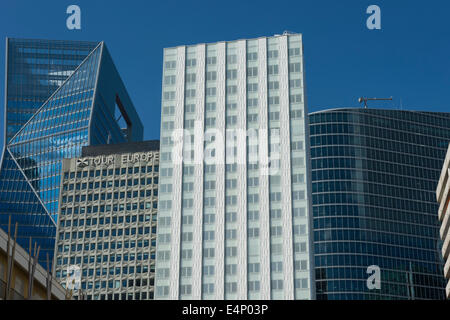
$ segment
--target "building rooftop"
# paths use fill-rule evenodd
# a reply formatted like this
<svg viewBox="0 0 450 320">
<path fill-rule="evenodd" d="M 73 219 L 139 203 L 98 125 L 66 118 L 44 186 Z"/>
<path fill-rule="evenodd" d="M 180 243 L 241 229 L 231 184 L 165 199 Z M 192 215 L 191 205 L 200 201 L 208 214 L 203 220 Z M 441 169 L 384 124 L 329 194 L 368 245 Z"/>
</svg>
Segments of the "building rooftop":
<svg viewBox="0 0 450 320">
<path fill-rule="evenodd" d="M 82 148 L 82 157 L 90 157 L 96 156 L 116 154 L 131 153 L 143 152 L 152 151 L 159 151 L 160 141 L 158 140 L 146 140 L 148 141 L 133 142 L 129 142 L 114 144 L 106 144 L 102 145 L 86 146 Z"/>
<path fill-rule="evenodd" d="M 213 45 L 221 43 L 232 43 L 244 40 L 252 40 L 265 39 L 278 37 L 285 36 L 297 36 L 302 37 L 302 33 L 298 33 L 290 31 L 285 31 L 281 34 L 276 34 L 269 36 L 262 36 L 251 38 L 242 38 L 231 40 L 225 40 L 209 42 L 203 42 L 192 44 L 187 44 L 165 47 L 164 50 L 172 49 L 180 47 L 194 47 L 202 44 L 209 45 Z"/>
</svg>

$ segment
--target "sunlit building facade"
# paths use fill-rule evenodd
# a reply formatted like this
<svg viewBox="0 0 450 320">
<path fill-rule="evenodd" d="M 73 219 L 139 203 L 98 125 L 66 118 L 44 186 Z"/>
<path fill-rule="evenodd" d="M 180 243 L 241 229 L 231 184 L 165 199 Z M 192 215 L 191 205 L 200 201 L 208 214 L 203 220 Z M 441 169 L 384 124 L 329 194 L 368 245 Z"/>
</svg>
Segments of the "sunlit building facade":
<svg viewBox="0 0 450 320">
<path fill-rule="evenodd" d="M 83 147 L 82 158 L 63 159 L 62 188 L 58 222 L 55 271 L 56 278 L 66 287 L 74 290 L 75 299 L 100 300 L 144 300 L 153 299 L 154 289 L 157 209 L 159 168 L 159 141 L 137 142 Z M 76 283 L 70 284 L 74 278 Z"/>
<path fill-rule="evenodd" d="M 447 299 L 450 299 L 450 257 L 449 259 L 450 247 L 450 203 L 450 144 L 445 158 L 436 192 L 436 197 L 439 204 L 438 215 L 440 223 L 441 221 L 440 233 L 440 237 L 443 241 L 442 252 L 442 256 L 445 262 L 443 270 L 443 273 L 447 281 L 446 290 L 446 295 Z"/>
<path fill-rule="evenodd" d="M 310 186 L 308 182 L 308 139 L 306 130 L 302 35 L 285 33 L 271 37 L 166 48 L 164 52 L 161 134 L 161 167 L 160 174 L 155 299 L 313 299 L 314 291 L 310 253 Z"/>
</svg>

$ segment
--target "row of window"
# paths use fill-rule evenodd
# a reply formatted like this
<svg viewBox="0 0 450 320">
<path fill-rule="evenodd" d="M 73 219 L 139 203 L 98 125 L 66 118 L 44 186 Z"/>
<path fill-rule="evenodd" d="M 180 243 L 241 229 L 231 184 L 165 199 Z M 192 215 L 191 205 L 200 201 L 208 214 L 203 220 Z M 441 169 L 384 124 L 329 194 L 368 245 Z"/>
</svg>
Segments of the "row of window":
<svg viewBox="0 0 450 320">
<path fill-rule="evenodd" d="M 433 190 L 436 186 L 435 180 L 429 180 L 419 179 L 415 177 L 406 177 L 398 175 L 394 175 L 389 173 L 355 169 L 324 169 L 320 170 L 312 170 L 312 182 L 318 181 L 329 180 L 335 181 L 339 180 L 344 184 L 346 179 L 352 182 L 369 183 L 376 183 L 389 186 L 397 186 L 397 188 L 406 188 L 420 190 Z"/>
<path fill-rule="evenodd" d="M 238 123 L 238 119 L 237 115 L 226 116 L 225 124 L 230 125 L 235 125 Z M 199 120 L 191 119 L 185 119 L 184 122 L 184 129 L 191 129 L 195 127 L 195 123 Z M 280 111 L 273 111 L 268 113 L 268 117 L 270 121 L 276 121 L 280 120 Z M 205 125 L 207 128 L 216 126 L 216 118 L 212 117 L 205 117 Z M 248 123 L 258 123 L 258 114 L 250 114 L 250 113 L 246 115 L 246 119 Z M 301 118 L 303 117 L 303 110 L 291 110 L 290 114 L 292 119 Z"/>
<path fill-rule="evenodd" d="M 145 300 L 150 299 L 151 301 L 154 297 L 154 293 L 152 291 L 147 293 L 148 292 L 141 292 L 131 293 L 133 292 L 125 293 L 119 293 L 97 294 L 88 294 L 84 296 L 86 300 L 123 300 L 121 301 L 128 300 Z M 80 300 L 82 299 L 81 296 L 74 294 L 74 298 Z"/>
<path fill-rule="evenodd" d="M 381 130 L 379 129 L 371 135 L 355 134 L 331 134 L 311 136 L 311 146 L 342 145 L 350 145 L 361 146 L 385 151 L 398 152 L 415 156 L 430 157 L 430 155 L 440 155 L 440 159 L 444 153 L 445 155 L 445 149 L 448 144 L 448 140 L 429 137 L 422 135 L 418 135 L 412 139 L 413 135 L 409 134 L 409 139 L 405 140 L 394 140 L 392 134 L 390 137 L 382 138 L 379 137 L 382 133 L 387 134 L 391 134 L 386 130 Z M 441 149 L 434 149 L 431 147 L 436 147 Z"/>
<path fill-rule="evenodd" d="M 401 209 L 397 210 L 390 208 L 378 206 L 367 206 L 363 204 L 357 205 L 340 205 L 328 204 L 330 205 L 313 206 L 313 215 L 315 218 L 319 217 L 360 216 L 377 219 L 389 220 L 393 223 L 411 223 L 438 228 L 438 223 L 435 216 L 431 214 L 423 214 L 417 215 L 408 210 Z M 427 212 L 433 212 L 433 210 L 429 211 L 425 211 L 419 210 L 420 213 Z M 434 212 L 437 212 L 437 204 L 434 204 L 435 208 Z"/>
<path fill-rule="evenodd" d="M 368 135 L 391 140 L 396 140 L 406 142 L 419 142 L 422 137 L 427 138 L 436 139 L 437 135 L 443 138 L 450 138 L 450 133 L 445 130 L 434 132 L 424 132 L 424 130 L 418 131 L 412 131 L 408 126 L 408 130 L 401 130 L 391 127 L 381 126 L 377 126 L 377 123 L 373 125 L 365 125 L 343 122 L 345 123 L 329 123 L 310 125 L 311 135 L 328 134 L 340 134 L 344 133 Z"/>
<path fill-rule="evenodd" d="M 394 244 L 400 247 L 421 248 L 421 242 L 428 240 L 422 236 L 416 236 L 384 232 L 380 232 L 372 230 L 363 230 L 364 232 L 360 228 L 354 229 L 333 229 L 321 231 L 314 231 L 314 242 L 325 241 L 349 241 L 361 243 L 366 243 L 375 242 L 383 244 Z M 433 261 L 435 260 L 435 253 L 431 250 L 421 250 L 422 259 Z M 422 229 L 421 233 L 431 233 L 426 229 Z M 435 235 L 429 237 L 428 241 L 435 239 Z"/>
<path fill-rule="evenodd" d="M 62 208 L 61 211 L 61 215 L 67 215 L 76 214 L 74 215 L 81 214 L 79 215 L 88 214 L 94 214 L 99 213 L 110 212 L 133 211 L 140 210 L 144 210 L 155 209 L 158 207 L 158 203 L 156 200 L 152 202 L 128 203 L 110 204 L 89 206 L 83 207 L 85 206 L 78 206 Z M 79 203 L 76 200 L 75 203 Z"/>
<path fill-rule="evenodd" d="M 440 169 L 442 162 L 437 159 L 442 159 L 443 157 L 432 155 L 435 153 L 430 150 L 430 154 L 426 156 L 421 156 L 410 154 L 400 153 L 398 151 L 390 151 L 384 150 L 381 153 L 379 149 L 364 146 L 332 145 L 328 145 L 330 146 L 316 147 L 311 148 L 311 158 L 330 157 L 351 157 L 372 159 L 381 162 L 402 163 L 406 165 L 423 167 L 424 162 L 426 168 L 433 168 Z"/>
<path fill-rule="evenodd" d="M 313 183 L 312 193 L 333 192 L 349 192 L 356 193 L 361 192 L 389 197 L 395 197 L 401 199 L 413 199 L 416 201 L 420 201 L 433 202 L 435 195 L 433 191 L 428 191 L 406 188 L 400 188 L 397 186 L 391 186 L 384 183 L 378 183 L 350 181 L 327 181 L 323 182 Z"/>
<path fill-rule="evenodd" d="M 308 278 L 303 278 L 301 279 L 295 279 L 294 284 L 295 289 L 308 289 Z M 248 281 L 248 292 L 260 292 L 260 280 Z M 179 295 L 192 295 L 192 285 L 188 284 L 181 284 L 179 290 Z M 225 282 L 225 292 L 229 294 L 232 293 L 237 293 L 237 282 Z M 202 286 L 203 294 L 214 294 L 214 283 L 204 283 Z M 275 291 L 279 290 L 283 290 L 283 280 L 271 280 L 271 289 Z M 156 289 L 157 295 L 164 296 L 168 295 L 168 286 L 157 286 Z"/>
<path fill-rule="evenodd" d="M 65 253 L 69 252 L 74 253 L 80 251 L 92 251 L 97 250 L 99 251 L 111 249 L 112 250 L 126 248 L 124 249 L 135 248 L 146 248 L 150 246 L 153 247 L 156 245 L 156 241 L 152 240 L 151 242 L 147 239 L 143 240 L 139 240 L 127 239 L 123 241 L 116 241 L 113 239 L 109 239 L 109 241 L 101 242 L 84 243 L 70 244 L 58 244 L 58 253 Z M 87 263 L 87 261 L 84 262 Z"/>
<path fill-rule="evenodd" d="M 117 224 L 143 222 L 155 221 L 156 217 L 156 214 L 152 215 L 148 214 L 142 214 L 138 216 L 136 215 L 129 215 L 116 217 L 116 216 L 112 217 L 108 217 L 90 218 L 86 218 L 86 225 L 89 226 L 93 225 L 93 226 L 98 224 L 99 226 L 108 225 L 112 222 L 115 226 Z M 85 221 L 84 218 L 76 219 L 66 219 L 63 217 L 59 219 L 60 227 L 72 227 L 83 226 Z"/>
<path fill-rule="evenodd" d="M 124 187 L 129 186 L 127 187 L 136 186 L 145 186 L 154 184 L 158 184 L 159 180 L 157 176 L 153 178 L 133 178 L 118 180 L 98 181 L 94 182 L 72 183 L 64 183 L 63 187 L 63 191 L 84 190 L 88 189 L 90 190 L 102 188 L 109 188 L 116 187 L 114 188 Z"/>
<path fill-rule="evenodd" d="M 315 243 L 315 254 L 326 254 L 357 255 L 364 254 L 376 256 L 381 258 L 386 257 L 415 260 L 423 260 L 422 256 L 424 256 L 423 252 L 436 250 L 432 239 L 425 242 L 429 243 L 419 247 L 406 247 L 393 244 L 386 244 L 374 242 L 374 240 L 370 240 L 363 242 L 339 241 L 331 241 Z"/>
<path fill-rule="evenodd" d="M 231 54 L 226 56 L 226 64 L 237 64 L 237 54 Z M 267 50 L 267 59 L 275 59 L 279 57 L 279 50 Z M 258 58 L 258 52 L 247 52 L 247 61 L 256 61 Z M 191 59 L 186 59 L 185 64 L 186 67 L 195 67 L 197 64 L 197 58 L 189 58 Z M 288 53 L 289 56 L 300 56 L 300 48 L 289 48 Z M 216 65 L 217 61 L 217 57 L 213 56 L 206 57 L 206 65 Z M 165 61 L 165 69 L 176 69 L 176 61 Z"/>
<path fill-rule="evenodd" d="M 323 194 L 313 194 L 312 200 L 315 205 L 332 204 L 363 204 L 367 206 L 380 207 L 395 209 L 395 211 L 400 210 L 404 211 L 417 212 L 421 214 L 425 212 L 436 212 L 437 208 L 436 203 L 432 202 L 414 201 L 416 200 L 398 198 L 360 193 L 325 193 Z"/>
<path fill-rule="evenodd" d="M 247 217 L 248 221 L 258 221 L 260 217 L 259 211 L 253 210 L 249 210 L 247 213 Z M 232 223 L 237 221 L 237 212 L 226 212 L 225 217 L 225 223 Z M 270 209 L 270 219 L 282 219 L 282 209 Z M 204 214 L 203 219 L 203 224 L 211 224 L 215 223 L 215 214 L 210 213 L 208 214 Z M 193 215 L 191 215 L 184 213 L 181 221 L 183 225 L 193 225 Z M 293 208 L 293 214 L 294 218 L 305 217 L 305 208 Z M 158 225 L 162 227 L 166 226 L 170 226 L 171 222 L 171 217 L 160 217 Z"/>
<path fill-rule="evenodd" d="M 302 98 L 302 94 L 291 94 L 289 97 L 289 103 L 294 104 L 303 102 Z M 166 91 L 163 95 L 165 101 L 172 101 L 176 99 L 175 91 Z M 217 95 L 217 87 L 208 87 L 205 91 L 206 97 L 212 97 Z M 226 91 L 227 95 L 233 95 L 237 94 L 238 90 L 237 85 L 226 86 Z M 258 98 L 247 98 L 247 107 L 258 107 Z M 185 92 L 185 98 L 192 98 L 196 97 L 196 89 L 187 89 Z M 279 97 L 275 96 L 270 96 L 272 97 L 268 97 L 268 105 L 279 105 Z M 175 110 L 173 106 L 163 108 L 163 114 L 173 115 Z M 195 108 L 194 104 L 187 104 L 187 112 L 194 112 Z M 235 109 L 236 104 L 227 104 L 227 109 L 231 110 Z M 209 111 L 213 111 L 211 108 L 208 112 Z M 253 89 L 253 87 L 249 87 Z"/>
<path fill-rule="evenodd" d="M 112 169 L 108 169 L 86 170 L 74 172 L 74 171 L 64 173 L 64 179 L 71 179 L 78 178 L 76 179 L 91 177 L 112 176 L 113 174 L 118 175 L 132 174 L 145 173 L 159 172 L 159 165 L 152 166 L 135 166 L 126 168 L 126 167 Z"/>
<path fill-rule="evenodd" d="M 307 249 L 306 242 L 294 242 L 294 253 L 306 253 Z M 170 251 L 166 250 L 159 250 L 157 253 L 157 257 L 158 261 L 170 261 Z M 234 246 L 230 246 L 225 248 L 225 257 L 237 257 L 238 248 Z M 278 255 L 282 254 L 282 243 L 272 243 L 270 249 L 271 254 Z M 203 248 L 203 258 L 215 258 L 215 248 Z M 184 260 L 188 260 L 192 259 L 193 251 L 192 249 L 183 249 L 181 252 L 181 258 Z M 162 234 L 158 239 L 159 243 L 166 243 L 168 238 L 170 241 L 170 235 L 166 234 Z M 300 225 L 298 230 L 303 229 Z"/>
<path fill-rule="evenodd" d="M 101 201 L 111 200 L 128 199 L 139 198 L 139 197 L 143 198 L 147 198 L 158 195 L 158 189 L 154 188 L 156 189 L 136 190 L 120 191 L 103 193 L 99 193 L 91 194 L 93 193 L 83 194 L 79 194 L 75 193 L 74 195 L 65 193 L 63 194 L 62 199 L 63 203 L 69 202 L 69 203 L 75 200 L 75 202 L 94 201 L 103 200 Z M 89 190 L 93 190 L 95 188 L 89 188 Z"/>
<path fill-rule="evenodd" d="M 230 195 L 225 197 L 225 204 L 228 206 L 233 206 L 237 205 L 238 199 L 238 195 Z M 305 200 L 305 190 L 293 190 L 292 193 L 292 200 Z M 205 197 L 203 201 L 204 207 L 215 207 L 216 203 L 216 197 Z M 161 200 L 160 203 L 160 210 L 168 210 L 172 208 L 172 200 Z M 194 202 L 193 198 L 182 199 L 182 207 L 186 209 L 193 208 Z M 255 203 L 259 203 L 259 194 L 247 194 L 247 203 L 251 204 Z M 270 193 L 270 202 L 281 202 L 281 191 L 276 193 Z"/>
<path fill-rule="evenodd" d="M 257 227 L 249 227 L 247 231 L 247 238 L 258 238 L 261 230 Z M 237 239 L 237 229 L 226 229 L 225 232 L 225 240 L 232 240 Z M 306 235 L 306 225 L 295 225 L 293 229 L 294 231 L 294 235 Z M 211 241 L 215 240 L 215 231 L 203 231 L 203 241 Z M 282 226 L 272 226 L 270 229 L 270 236 L 282 236 Z M 183 232 L 181 235 L 181 240 L 184 242 L 193 242 L 193 232 Z"/>
<path fill-rule="evenodd" d="M 436 181 L 439 178 L 438 173 L 435 169 L 429 169 L 429 167 L 416 167 L 410 166 L 397 162 L 388 163 L 371 159 L 359 158 L 337 157 L 329 157 L 327 158 L 316 158 L 311 161 L 313 170 L 317 169 L 332 168 L 343 168 L 358 169 L 361 171 L 367 171 L 367 170 L 383 172 L 387 174 L 393 175 L 410 177 L 411 176 L 422 179 L 427 179 Z"/>
<path fill-rule="evenodd" d="M 322 123 L 345 122 L 355 124 L 361 124 L 361 126 L 376 126 L 391 130 L 394 129 L 417 134 L 436 136 L 449 137 L 448 129 L 450 126 L 450 118 L 442 113 L 423 113 L 393 110 L 361 109 L 355 109 L 351 110 L 344 110 L 336 112 L 323 112 L 310 115 L 310 124 Z"/>
<path fill-rule="evenodd" d="M 147 279 L 132 279 L 128 279 L 124 280 L 106 280 L 100 281 L 102 280 L 92 281 L 81 281 L 81 290 L 91 290 L 96 289 L 94 290 L 105 289 L 118 289 L 135 288 L 137 291 L 139 287 L 145 287 L 149 285 L 152 286 L 154 285 L 154 280 L 152 279 L 147 280 Z M 129 272 L 127 269 L 127 274 L 133 274 L 136 272 Z M 57 278 L 58 276 L 58 270 L 57 272 Z M 141 273 L 140 271 L 135 273 Z M 61 277 L 65 277 L 64 275 Z M 142 272 L 145 273 L 147 272 Z M 124 274 L 126 273 L 121 273 Z"/>
<path fill-rule="evenodd" d="M 110 255 L 98 255 L 96 260 L 94 256 L 83 256 L 83 264 L 95 264 L 93 263 L 104 264 L 110 262 L 110 263 L 121 262 L 122 260 L 122 254 Z M 123 262 L 131 262 L 135 261 L 139 262 L 144 261 L 144 263 L 153 263 L 155 258 L 155 254 L 143 253 L 136 254 L 132 253 L 128 254 L 123 254 Z M 80 265 L 81 263 L 82 257 L 79 256 L 75 257 L 73 256 L 69 258 L 67 257 L 57 257 L 57 266 L 59 267 L 62 265 L 76 265 L 74 264 Z M 100 266 L 97 269 L 97 274 L 98 276 L 107 274 L 107 268 L 103 268 L 103 273 L 100 273 Z M 94 269 L 90 269 L 89 276 L 94 276 Z M 111 267 L 109 275 L 114 274 L 114 267 Z M 116 271 L 121 267 L 115 267 Z"/>
<path fill-rule="evenodd" d="M 113 229 L 109 230 L 109 229 L 90 230 L 84 231 L 61 232 L 59 236 L 59 240 L 70 240 L 95 238 L 99 239 L 103 237 L 108 237 L 112 236 L 113 237 L 117 236 L 120 237 L 123 235 L 127 236 L 140 235 L 146 235 L 151 233 L 156 234 L 156 227 L 152 227 L 152 229 L 149 227 L 140 227 L 138 228 L 125 228 Z"/>
<path fill-rule="evenodd" d="M 304 207 L 293 207 L 293 217 L 295 218 L 306 217 L 306 211 Z M 254 210 L 250 210 L 246 212 L 248 221 L 258 221 L 260 216 L 258 211 Z M 225 212 L 225 223 L 232 223 L 237 221 L 237 212 Z M 271 219 L 282 219 L 282 209 L 269 209 Z M 158 225 L 162 227 L 166 226 L 170 226 L 171 222 L 171 217 L 159 217 Z M 203 223 L 207 224 L 211 223 L 215 223 L 215 214 L 210 213 L 208 214 L 204 214 Z M 182 217 L 182 224 L 188 225 L 193 224 L 193 216 L 188 214 L 184 213 Z M 169 199 L 165 201 L 170 201 Z M 164 200 L 160 202 L 165 202 Z"/>
</svg>

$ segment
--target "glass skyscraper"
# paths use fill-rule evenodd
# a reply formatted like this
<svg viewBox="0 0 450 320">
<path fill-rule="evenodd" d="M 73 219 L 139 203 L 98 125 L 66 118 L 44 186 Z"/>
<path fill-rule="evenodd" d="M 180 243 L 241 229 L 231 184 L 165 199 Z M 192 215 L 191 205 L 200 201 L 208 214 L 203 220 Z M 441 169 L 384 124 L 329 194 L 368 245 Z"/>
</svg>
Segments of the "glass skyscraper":
<svg viewBox="0 0 450 320">
<path fill-rule="evenodd" d="M 45 266 L 46 253 L 53 257 L 59 194 L 61 163 L 62 159 L 81 156 L 81 146 L 142 140 L 143 127 L 124 85 L 103 42 L 94 43 L 90 42 L 41 40 L 7 39 L 7 69 L 5 119 L 5 145 L 0 172 L 0 226 L 6 230 L 9 216 L 19 224 L 18 241 L 21 246 L 28 249 L 30 236 L 41 248 L 40 259 Z"/>
<path fill-rule="evenodd" d="M 436 213 L 438 209 L 434 192 L 438 181 L 450 136 L 450 114 L 444 113 L 367 109 L 332 109 L 309 114 L 310 129 L 312 176 L 314 247 L 317 299 L 445 299 L 445 281 L 443 274 L 443 264 L 440 251 L 442 243 L 439 237 L 439 223 Z M 370 265 L 379 266 L 381 273 L 381 288 L 369 290 L 366 281 L 373 272 L 366 272 Z"/>
<path fill-rule="evenodd" d="M 4 128 L 5 132 L 4 138 L 6 144 L 33 115 L 42 105 L 74 71 L 94 48 L 98 45 L 98 42 L 29 40 L 8 38 L 6 42 L 7 61 L 6 66 L 7 83 L 6 92 L 5 124 Z"/>
<path fill-rule="evenodd" d="M 307 151 L 306 108 L 304 96 L 303 51 L 301 34 L 285 34 L 271 37 L 166 48 L 164 52 L 161 134 L 161 164 L 158 209 L 158 227 L 155 290 L 155 299 L 310 299 L 314 297 L 310 253 L 310 188 L 307 177 Z"/>
<path fill-rule="evenodd" d="M 157 206 L 159 166 L 159 141 L 147 141 L 82 147 L 82 158 L 63 159 L 62 187 L 59 213 L 55 273 L 56 277 L 65 288 L 74 288 L 74 297 L 79 299 L 83 296 L 89 300 L 140 300 L 153 299 L 153 291 L 155 268 L 155 261 Z M 75 277 L 77 282 L 74 287 L 71 282 Z"/>
</svg>

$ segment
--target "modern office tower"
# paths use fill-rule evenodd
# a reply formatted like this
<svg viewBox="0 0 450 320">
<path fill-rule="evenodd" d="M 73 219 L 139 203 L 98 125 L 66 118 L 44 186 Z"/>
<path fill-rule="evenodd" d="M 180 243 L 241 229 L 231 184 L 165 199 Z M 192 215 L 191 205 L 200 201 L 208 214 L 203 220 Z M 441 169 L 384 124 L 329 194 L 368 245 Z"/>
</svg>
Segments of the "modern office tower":
<svg viewBox="0 0 450 320">
<path fill-rule="evenodd" d="M 306 109 L 304 97 L 303 52 L 301 34 L 284 34 L 271 37 L 166 48 L 164 54 L 161 136 L 161 167 L 155 289 L 155 299 L 310 299 L 314 297 L 311 267 L 309 234 L 310 192 L 307 176 L 307 149 L 308 143 L 305 120 Z"/>
<path fill-rule="evenodd" d="M 442 169 L 439 181 L 437 188 L 436 193 L 437 200 L 439 204 L 438 215 L 440 223 L 441 221 L 440 233 L 440 237 L 443 242 L 442 251 L 442 255 L 445 263 L 443 271 L 444 275 L 447 280 L 446 291 L 446 295 L 447 299 L 450 299 L 450 281 L 448 281 L 450 278 L 450 260 L 449 256 L 450 248 L 449 244 L 450 242 L 450 235 L 449 228 L 450 224 L 449 220 L 450 212 L 450 205 L 449 207 L 450 199 L 450 143 L 447 152 Z"/>
<path fill-rule="evenodd" d="M 442 242 L 439 238 L 439 222 L 436 215 L 438 208 L 434 193 L 450 136 L 450 113 L 365 109 L 332 109 L 309 114 L 311 149 L 314 246 L 317 299 L 443 299 L 445 295 L 445 281 L 442 271 L 443 264 L 440 252 Z M 368 266 L 379 266 L 381 281 L 379 290 L 376 281 L 368 278 L 377 273 L 376 267 Z"/>
<path fill-rule="evenodd" d="M 5 127 L 5 144 L 0 171 L 0 227 L 5 228 L 11 215 L 13 224 L 17 221 L 19 225 L 18 243 L 27 250 L 30 236 L 40 244 L 42 264 L 46 266 L 46 253 L 50 254 L 52 259 L 54 250 L 59 191 L 62 158 L 81 157 L 81 146 L 142 140 L 143 127 L 107 49 L 103 42 L 95 43 L 67 41 L 7 39 L 7 61 Z"/>
<path fill-rule="evenodd" d="M 138 142 L 82 147 L 82 158 L 63 159 L 61 200 L 59 204 L 58 230 L 55 269 L 57 279 L 68 288 L 74 288 L 74 298 L 84 297 L 89 300 L 128 300 L 153 299 L 155 264 L 157 205 L 159 168 L 159 141 Z M 76 278 L 75 288 L 70 282 Z"/>
</svg>

